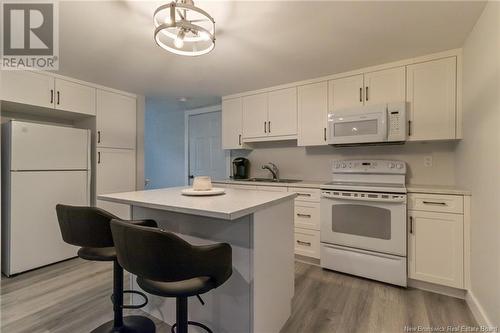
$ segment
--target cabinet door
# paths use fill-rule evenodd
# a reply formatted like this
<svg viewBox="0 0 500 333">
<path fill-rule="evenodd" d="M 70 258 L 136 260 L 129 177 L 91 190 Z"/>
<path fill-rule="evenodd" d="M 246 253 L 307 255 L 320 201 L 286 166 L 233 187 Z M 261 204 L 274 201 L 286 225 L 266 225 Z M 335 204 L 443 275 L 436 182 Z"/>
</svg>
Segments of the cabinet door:
<svg viewBox="0 0 500 333">
<path fill-rule="evenodd" d="M 242 97 L 243 123 L 243 137 L 247 138 L 264 137 L 268 135 L 267 131 L 268 109 L 268 96 L 267 92 L 262 94 L 258 94 L 249 96 Z"/>
<path fill-rule="evenodd" d="M 407 99 L 409 106 L 410 131 L 409 136 L 409 140 L 413 141 L 424 140 L 435 140 L 456 139 L 456 57 L 451 57 L 407 66 Z"/>
<path fill-rule="evenodd" d="M 135 150 L 123 149 L 97 148 L 96 191 L 97 195 L 131 191 L 135 191 L 136 159 Z M 128 205 L 118 204 L 97 200 L 97 206 L 103 209 L 107 210 L 123 219 L 130 219 L 130 210 Z"/>
<path fill-rule="evenodd" d="M 56 109 L 74 112 L 83 114 L 92 115 L 96 115 L 96 89 L 88 86 L 69 81 L 56 78 L 55 83 L 55 89 L 56 93 L 55 100 L 55 105 Z"/>
<path fill-rule="evenodd" d="M 238 149 L 242 148 L 242 98 L 235 98 L 233 99 L 229 99 L 222 101 L 222 149 Z"/>
<path fill-rule="evenodd" d="M 1 80 L 2 78 L 2 100 L 37 106 L 50 108 L 54 108 L 54 78 L 44 74 L 26 71 L 16 70 L 14 71 L 2 71 Z"/>
<path fill-rule="evenodd" d="M 409 274 L 410 278 L 453 287 L 458 288 L 463 288 L 463 215 L 454 214 L 414 211 L 409 211 L 409 251 L 408 255 L 409 265 Z"/>
<path fill-rule="evenodd" d="M 297 87 L 273 91 L 268 93 L 268 104 L 269 108 L 268 113 L 268 132 L 269 136 L 280 136 L 297 135 Z"/>
<path fill-rule="evenodd" d="M 365 105 L 388 103 L 395 102 L 404 102 L 406 99 L 406 84 L 405 67 L 393 68 L 364 74 L 364 83 L 365 87 L 364 94 Z"/>
<path fill-rule="evenodd" d="M 97 147 L 124 148 L 135 149 L 136 139 L 136 99 L 131 97 L 111 92 L 101 90 L 97 90 Z"/>
<path fill-rule="evenodd" d="M 354 76 L 328 81 L 329 93 L 328 97 L 329 101 L 329 111 L 331 112 L 343 109 L 355 107 L 363 105 L 364 94 L 363 89 L 363 75 L 356 75 Z"/>
<path fill-rule="evenodd" d="M 303 146 L 326 145 L 328 94 L 327 81 L 306 85 L 298 87 L 298 146 Z"/>
</svg>

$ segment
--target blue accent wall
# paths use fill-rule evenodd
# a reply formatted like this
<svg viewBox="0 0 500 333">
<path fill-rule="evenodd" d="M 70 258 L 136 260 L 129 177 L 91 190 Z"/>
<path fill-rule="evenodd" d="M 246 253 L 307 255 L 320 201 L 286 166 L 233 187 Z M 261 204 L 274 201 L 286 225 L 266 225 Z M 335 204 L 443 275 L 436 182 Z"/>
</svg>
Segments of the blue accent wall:
<svg viewBox="0 0 500 333">
<path fill-rule="evenodd" d="M 145 132 L 144 136 L 145 162 L 145 179 L 150 179 L 147 189 L 170 187 L 184 185 L 184 111 L 174 108 L 164 100 L 146 97 L 145 110 Z"/>
</svg>

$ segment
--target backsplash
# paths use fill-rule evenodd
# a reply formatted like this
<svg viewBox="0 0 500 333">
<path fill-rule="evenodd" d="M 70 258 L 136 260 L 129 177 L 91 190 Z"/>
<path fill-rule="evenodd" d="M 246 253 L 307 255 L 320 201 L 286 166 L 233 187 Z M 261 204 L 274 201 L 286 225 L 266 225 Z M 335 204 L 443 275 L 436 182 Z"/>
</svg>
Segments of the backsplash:
<svg viewBox="0 0 500 333">
<path fill-rule="evenodd" d="M 295 141 L 288 142 L 256 143 L 253 150 L 234 150 L 231 154 L 231 159 L 238 157 L 245 157 L 249 159 L 251 164 L 250 171 L 250 177 L 270 177 L 269 171 L 260 168 L 264 164 L 270 161 L 278 165 L 280 172 L 280 177 L 324 181 L 329 181 L 331 177 L 331 161 L 338 159 L 382 159 L 401 160 L 406 162 L 408 168 L 407 183 L 418 184 L 445 185 L 455 186 L 455 152 L 456 142 L 407 143 L 403 145 L 391 146 L 372 146 L 336 148 L 330 146 L 308 147 L 297 147 Z M 432 157 L 432 166 L 426 166 L 424 161 L 426 157 Z"/>
</svg>

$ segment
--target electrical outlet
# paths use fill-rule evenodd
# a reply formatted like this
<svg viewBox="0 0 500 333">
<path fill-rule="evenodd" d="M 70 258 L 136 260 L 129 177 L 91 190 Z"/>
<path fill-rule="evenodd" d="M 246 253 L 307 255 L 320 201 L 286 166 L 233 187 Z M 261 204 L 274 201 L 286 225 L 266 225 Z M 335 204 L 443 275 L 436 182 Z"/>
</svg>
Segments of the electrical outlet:
<svg viewBox="0 0 500 333">
<path fill-rule="evenodd" d="M 427 167 L 432 167 L 433 165 L 433 158 L 430 154 L 429 156 L 424 156 L 424 166 Z"/>
</svg>

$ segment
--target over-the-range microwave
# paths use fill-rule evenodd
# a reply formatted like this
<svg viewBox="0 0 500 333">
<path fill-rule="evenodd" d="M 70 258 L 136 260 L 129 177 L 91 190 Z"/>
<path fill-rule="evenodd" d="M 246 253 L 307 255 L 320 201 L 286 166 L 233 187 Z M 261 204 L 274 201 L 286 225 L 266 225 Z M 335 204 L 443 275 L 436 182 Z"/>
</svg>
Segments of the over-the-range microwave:
<svg viewBox="0 0 500 333">
<path fill-rule="evenodd" d="M 328 114 L 328 144 L 342 146 L 349 145 L 372 144 L 393 144 L 404 143 L 407 138 L 406 102 L 365 106 L 337 111 Z"/>
</svg>

